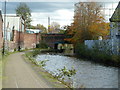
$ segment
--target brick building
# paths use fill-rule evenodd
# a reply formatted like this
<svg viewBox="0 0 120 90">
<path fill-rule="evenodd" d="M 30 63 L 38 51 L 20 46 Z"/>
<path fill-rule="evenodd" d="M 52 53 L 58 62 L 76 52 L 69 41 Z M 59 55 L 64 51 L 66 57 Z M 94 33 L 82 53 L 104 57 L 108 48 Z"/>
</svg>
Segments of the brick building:
<svg viewBox="0 0 120 90">
<path fill-rule="evenodd" d="M 28 34 L 30 33 L 24 33 L 24 49 L 26 49 L 35 48 L 37 43 L 38 45 L 41 39 L 41 34 L 39 33 Z"/>
<path fill-rule="evenodd" d="M 21 17 L 17 16 L 12 16 L 6 15 L 5 20 L 5 36 L 4 34 L 5 40 L 5 49 L 9 50 L 7 51 L 12 51 L 16 49 L 18 49 L 18 47 L 23 45 L 23 40 L 24 40 L 23 36 L 24 30 L 24 25 L 22 23 L 23 21 Z M 4 19 L 3 20 L 4 22 Z"/>
<path fill-rule="evenodd" d="M 6 43 L 5 44 L 6 49 L 10 51 L 18 50 L 19 48 L 22 49 L 26 49 L 35 48 L 36 46 L 36 44 L 38 44 L 40 40 L 40 33 L 30 33 L 24 32 L 24 27 L 22 18 L 18 16 L 8 16 L 7 14 L 6 18 L 6 22 L 5 26 L 6 24 L 5 28 L 6 32 L 5 39 Z"/>
</svg>

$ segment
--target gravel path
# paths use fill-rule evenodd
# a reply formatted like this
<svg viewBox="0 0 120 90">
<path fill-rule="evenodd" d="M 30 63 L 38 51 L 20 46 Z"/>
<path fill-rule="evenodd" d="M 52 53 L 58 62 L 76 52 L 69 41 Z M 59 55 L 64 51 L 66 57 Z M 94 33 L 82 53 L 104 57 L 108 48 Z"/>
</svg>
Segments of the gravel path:
<svg viewBox="0 0 120 90">
<path fill-rule="evenodd" d="M 50 84 L 45 80 L 44 79 L 42 76 L 38 75 L 32 67 L 27 63 L 25 61 L 22 56 L 22 54 L 23 54 L 25 53 L 22 52 L 18 53 L 12 54 L 7 57 L 7 62 L 5 63 L 3 75 L 4 76 L 3 83 L 2 81 L 3 88 L 52 88 L 54 87 L 50 85 L 52 84 L 48 85 Z"/>
</svg>

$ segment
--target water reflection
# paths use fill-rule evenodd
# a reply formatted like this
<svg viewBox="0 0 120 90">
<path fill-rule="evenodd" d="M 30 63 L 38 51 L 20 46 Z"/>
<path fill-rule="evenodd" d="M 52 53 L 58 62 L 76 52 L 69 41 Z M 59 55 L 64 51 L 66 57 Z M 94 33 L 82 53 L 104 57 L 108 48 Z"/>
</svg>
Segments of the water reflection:
<svg viewBox="0 0 120 90">
<path fill-rule="evenodd" d="M 74 87 L 79 88 L 82 86 L 82 87 L 89 88 L 118 88 L 118 69 L 113 67 L 107 67 L 100 65 L 96 64 L 86 61 L 76 59 L 76 58 L 64 56 L 56 55 L 43 54 L 45 55 L 38 55 L 36 58 L 37 61 L 48 59 L 46 60 L 50 60 L 46 62 L 46 66 L 44 67 L 45 69 L 46 70 L 54 75 L 56 75 L 56 73 L 59 73 L 57 69 L 62 69 L 65 65 L 67 69 L 71 69 L 72 67 L 73 65 L 74 67 L 75 68 L 77 72 L 75 76 L 72 76 L 71 80 L 73 80 L 70 82 L 73 82 Z M 65 78 L 65 81 L 71 81 L 67 78 Z"/>
</svg>

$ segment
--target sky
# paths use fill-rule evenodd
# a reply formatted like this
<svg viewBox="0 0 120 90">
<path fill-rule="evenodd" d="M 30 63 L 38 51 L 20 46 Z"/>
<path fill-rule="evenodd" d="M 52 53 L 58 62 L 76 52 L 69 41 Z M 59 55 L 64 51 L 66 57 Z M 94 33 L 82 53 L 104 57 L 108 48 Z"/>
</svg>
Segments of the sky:
<svg viewBox="0 0 120 90">
<path fill-rule="evenodd" d="M 12 1 L 8 0 L 10 1 L 7 0 L 6 7 L 7 5 L 6 10 L 7 14 L 14 15 L 15 15 L 15 11 L 16 7 L 20 4 L 19 3 L 24 1 L 28 6 L 31 10 L 31 13 L 32 17 L 31 15 L 32 20 L 31 24 L 34 25 L 41 24 L 45 26 L 46 28 L 48 25 L 48 17 L 50 17 L 50 23 L 55 22 L 59 23 L 61 26 L 61 27 L 65 25 L 69 25 L 73 22 L 74 12 L 74 4 L 81 0 L 73 0 L 75 1 L 69 0 L 60 0 L 62 1 L 58 0 L 58 1 L 56 0 L 52 1 L 54 0 L 49 0 L 45 2 L 45 0 L 41 0 L 41 1 L 34 0 L 34 2 L 30 0 L 29 1 L 29 2 L 26 0 L 21 0 L 17 1 L 13 0 Z M 0 2 L 0 7 L 2 10 L 4 14 L 4 2 L 2 1 L 0 1 L 1 3 Z M 114 10 L 114 9 L 112 10 L 108 9 L 107 11 L 106 9 L 106 14 L 111 14 L 112 16 L 112 14 Z M 115 9 L 118 3 L 114 3 L 113 6 Z M 105 6 L 111 8 L 112 6 L 112 4 L 107 4 L 109 5 Z M 106 15 L 107 18 L 106 19 L 108 20 L 110 16 L 111 15 Z M 116 2 L 118 2 L 117 0 Z M 82 0 L 83 1 L 85 0 Z"/>
</svg>

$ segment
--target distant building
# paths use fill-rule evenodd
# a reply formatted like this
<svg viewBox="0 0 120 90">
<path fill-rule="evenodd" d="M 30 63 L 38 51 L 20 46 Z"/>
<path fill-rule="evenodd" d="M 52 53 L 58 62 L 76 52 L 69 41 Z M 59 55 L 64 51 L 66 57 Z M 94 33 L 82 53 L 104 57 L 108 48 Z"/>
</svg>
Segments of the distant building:
<svg viewBox="0 0 120 90">
<path fill-rule="evenodd" d="M 110 38 L 112 39 L 113 43 L 113 49 L 116 50 L 120 55 L 120 2 L 119 2 L 117 7 L 114 12 L 111 18 L 110 19 L 110 29 L 111 27 L 110 32 Z"/>
<path fill-rule="evenodd" d="M 35 33 L 39 33 L 43 31 L 39 29 L 26 29 L 26 33 L 31 33 L 29 34 Z"/>
<path fill-rule="evenodd" d="M 3 22 L 1 10 L 0 11 L 0 48 L 2 48 L 3 42 Z"/>
</svg>

